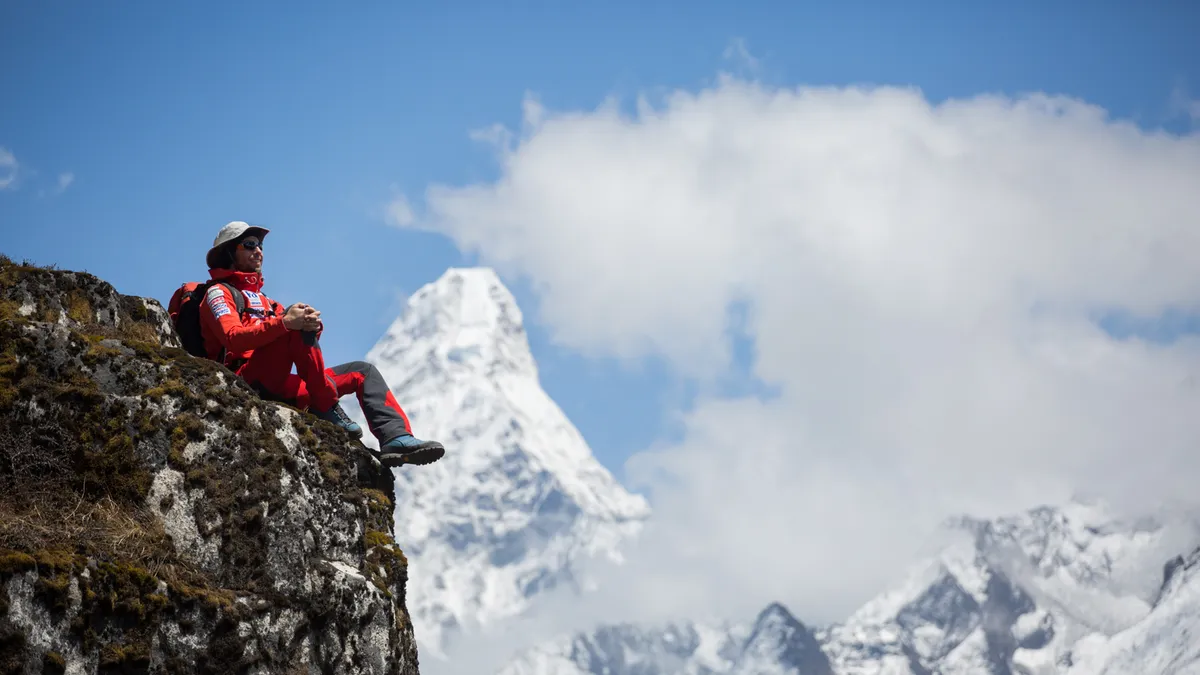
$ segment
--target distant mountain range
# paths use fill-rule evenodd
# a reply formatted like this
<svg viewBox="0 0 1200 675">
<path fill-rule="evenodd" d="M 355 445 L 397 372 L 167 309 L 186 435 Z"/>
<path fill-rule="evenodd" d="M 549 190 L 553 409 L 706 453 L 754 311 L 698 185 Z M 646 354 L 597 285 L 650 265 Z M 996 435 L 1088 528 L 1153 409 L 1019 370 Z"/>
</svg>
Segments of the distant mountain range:
<svg viewBox="0 0 1200 675">
<path fill-rule="evenodd" d="M 1166 512 L 1130 522 L 1116 517 L 1100 503 L 1080 500 L 990 520 L 959 517 L 945 524 L 955 542 L 910 570 L 904 582 L 872 599 L 844 621 L 829 626 L 807 626 L 780 603 L 772 603 L 756 616 L 714 622 L 685 617 L 669 624 L 619 623 L 565 636 L 517 654 L 499 675 L 1091 675 L 1200 673 L 1200 520 L 1187 512 Z M 420 435 L 444 441 L 449 454 L 435 465 L 397 470 L 396 537 L 410 561 L 408 600 L 424 665 L 443 655 L 448 638 L 461 632 L 498 625 L 534 610 L 539 597 L 553 589 L 582 587 L 582 562 L 594 557 L 620 561 L 623 548 L 652 516 L 647 501 L 626 491 L 594 457 L 581 435 L 541 387 L 517 303 L 492 269 L 453 269 L 418 291 L 367 357 L 382 370 Z"/>
<path fill-rule="evenodd" d="M 1200 673 L 1200 523 L 1180 513 L 1131 523 L 1112 518 L 1100 505 L 1075 502 L 1059 508 L 1044 507 L 992 522 L 963 518 L 947 525 L 966 536 L 912 570 L 905 582 L 870 601 L 841 624 L 807 628 L 780 604 L 769 605 L 751 625 L 703 625 L 687 621 L 665 626 L 630 624 L 603 627 L 527 650 L 506 667 L 501 675 L 896 675 L 1158 675 Z M 1198 547 L 1186 557 L 1168 558 L 1164 552 L 1183 537 Z"/>
</svg>

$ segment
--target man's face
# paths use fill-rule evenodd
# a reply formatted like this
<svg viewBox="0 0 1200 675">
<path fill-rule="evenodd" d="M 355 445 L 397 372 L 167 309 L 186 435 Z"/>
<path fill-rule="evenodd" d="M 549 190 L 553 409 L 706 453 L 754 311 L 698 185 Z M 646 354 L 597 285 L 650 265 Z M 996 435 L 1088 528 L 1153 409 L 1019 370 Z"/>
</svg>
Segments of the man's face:
<svg viewBox="0 0 1200 675">
<path fill-rule="evenodd" d="M 252 273 L 261 273 L 263 261 L 263 251 L 259 237 L 255 236 L 248 236 L 237 243 L 234 248 L 235 268 L 238 271 Z"/>
</svg>

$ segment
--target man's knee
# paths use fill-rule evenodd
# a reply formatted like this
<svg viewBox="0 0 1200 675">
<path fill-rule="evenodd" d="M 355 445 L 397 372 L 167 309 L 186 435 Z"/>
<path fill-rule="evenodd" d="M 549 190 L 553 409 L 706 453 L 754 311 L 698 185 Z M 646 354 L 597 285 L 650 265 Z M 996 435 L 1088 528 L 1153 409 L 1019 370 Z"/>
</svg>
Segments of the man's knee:
<svg viewBox="0 0 1200 675">
<path fill-rule="evenodd" d="M 321 348 L 319 342 L 319 334 L 311 331 L 288 331 L 285 335 L 276 339 L 285 342 L 289 349 L 295 352 L 302 352 L 315 349 L 319 351 Z"/>
<path fill-rule="evenodd" d="M 352 361 L 335 366 L 331 369 L 337 374 L 340 375 L 351 373 L 360 373 L 365 376 L 375 368 L 371 363 L 363 361 Z"/>
</svg>

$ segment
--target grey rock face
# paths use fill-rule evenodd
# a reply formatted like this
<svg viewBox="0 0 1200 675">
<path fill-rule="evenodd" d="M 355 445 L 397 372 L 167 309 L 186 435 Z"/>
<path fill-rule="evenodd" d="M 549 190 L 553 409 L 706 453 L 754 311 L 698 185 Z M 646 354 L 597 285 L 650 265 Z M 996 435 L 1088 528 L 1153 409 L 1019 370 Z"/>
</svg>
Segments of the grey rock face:
<svg viewBox="0 0 1200 675">
<path fill-rule="evenodd" d="M 418 672 L 416 645 L 405 603 L 407 560 L 394 542 L 392 475 L 342 431 L 306 413 L 261 398 L 223 366 L 184 353 L 162 307 L 153 300 L 123 296 L 92 275 L 30 268 L 0 258 L 0 673 L 381 673 L 411 675 Z"/>
</svg>

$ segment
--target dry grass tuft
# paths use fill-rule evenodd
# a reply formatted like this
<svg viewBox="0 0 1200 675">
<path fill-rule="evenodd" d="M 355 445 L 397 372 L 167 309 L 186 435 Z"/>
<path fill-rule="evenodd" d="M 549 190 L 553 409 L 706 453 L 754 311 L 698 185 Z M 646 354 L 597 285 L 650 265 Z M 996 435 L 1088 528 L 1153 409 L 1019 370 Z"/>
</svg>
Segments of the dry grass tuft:
<svg viewBox="0 0 1200 675">
<path fill-rule="evenodd" d="M 83 555 L 135 564 L 167 582 L 205 583 L 200 572 L 179 559 L 161 523 L 147 508 L 132 509 L 109 498 L 94 501 L 75 494 L 24 490 L 17 494 L 10 493 L 0 496 L 0 548 L 21 551 L 66 550 Z"/>
</svg>

